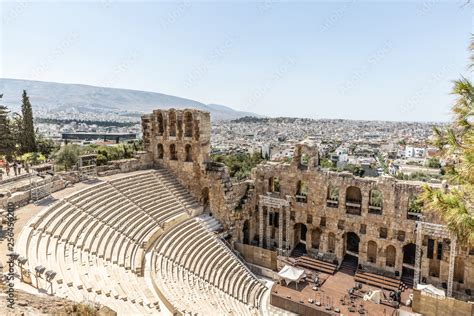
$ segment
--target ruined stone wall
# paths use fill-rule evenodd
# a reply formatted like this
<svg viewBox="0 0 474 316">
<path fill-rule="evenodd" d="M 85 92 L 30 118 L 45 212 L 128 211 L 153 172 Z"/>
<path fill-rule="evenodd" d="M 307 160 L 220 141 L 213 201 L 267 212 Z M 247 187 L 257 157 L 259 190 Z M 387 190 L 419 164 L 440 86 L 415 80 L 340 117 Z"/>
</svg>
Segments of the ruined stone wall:
<svg viewBox="0 0 474 316">
<path fill-rule="evenodd" d="M 404 263 L 404 247 L 414 244 L 416 237 L 414 233 L 417 218 L 408 212 L 410 200 L 422 192 L 422 187 L 418 184 L 399 181 L 391 177 L 365 178 L 356 177 L 349 173 L 340 173 L 323 170 L 313 165 L 302 166 L 297 158 L 291 163 L 276 163 L 270 162 L 260 165 L 254 170 L 253 175 L 256 196 L 269 194 L 285 199 L 289 196 L 291 200 L 290 207 L 289 239 L 290 251 L 299 243 L 304 244 L 308 253 L 337 259 L 339 265 L 347 253 L 351 253 L 348 248 L 348 235 L 356 235 L 359 240 L 357 257 L 360 264 L 370 271 L 401 276 L 404 268 L 413 269 L 413 264 Z M 422 276 L 429 282 L 440 287 L 448 280 L 449 240 L 432 240 L 432 258 L 427 258 L 429 237 L 425 235 L 423 243 Z M 462 294 L 464 289 L 474 287 L 474 256 L 468 254 L 468 249 L 461 247 L 458 251 L 458 261 L 463 262 L 456 266 L 454 288 Z M 259 232 L 258 199 L 253 199 L 243 208 L 247 214 L 243 214 L 242 219 L 253 221 L 249 226 L 250 240 L 257 240 Z M 278 236 L 281 230 L 286 235 L 286 222 L 282 230 L 268 224 L 268 218 L 264 218 L 265 236 L 268 229 L 274 231 L 274 237 L 266 248 L 278 249 Z M 382 194 L 382 204 L 375 206 L 371 199 L 373 189 Z M 330 200 L 330 187 L 336 188 L 340 192 L 337 201 Z M 353 208 L 354 190 L 360 193 L 359 208 Z M 305 241 L 301 237 L 302 225 L 306 228 Z M 239 242 L 243 242 L 244 233 L 236 234 Z M 299 190 L 302 181 L 306 188 L 304 194 Z M 274 184 L 278 177 L 279 189 L 276 193 Z M 437 223 L 437 219 L 431 215 L 430 220 Z M 237 225 L 243 231 L 243 221 Z M 440 247 L 440 255 L 438 260 L 438 247 Z"/>
<path fill-rule="evenodd" d="M 259 246 L 260 232 L 259 196 L 268 194 L 290 201 L 289 211 L 263 208 L 263 233 L 265 237 L 264 247 L 270 250 L 292 249 L 299 244 L 303 244 L 309 254 L 340 264 L 346 254 L 357 255 L 359 264 L 367 270 L 400 277 L 413 271 L 415 234 L 415 227 L 419 212 L 409 212 L 410 201 L 423 192 L 420 184 L 398 181 L 390 177 L 366 178 L 356 177 L 349 173 L 337 173 L 320 169 L 318 150 L 313 140 L 306 140 L 296 146 L 293 161 L 289 163 L 266 162 L 253 169 L 250 182 L 233 184 L 225 165 L 209 162 L 210 138 L 210 120 L 209 113 L 196 110 L 156 110 L 151 114 L 142 117 L 144 147 L 154 163 L 170 170 L 191 193 L 203 204 L 205 209 L 217 217 L 232 237 L 232 241 Z M 449 242 L 445 240 L 431 240 L 426 235 L 423 241 L 422 278 L 438 287 L 447 281 L 449 249 Z M 474 251 L 461 247 L 458 252 L 455 274 L 454 290 L 462 293 L 463 289 L 474 288 Z M 433 216 L 426 216 L 425 221 L 438 222 Z M 281 228 L 275 224 L 283 217 Z M 282 246 L 278 243 L 282 233 Z M 359 247 L 354 252 L 354 242 Z M 431 258 L 426 258 L 431 251 Z"/>
</svg>

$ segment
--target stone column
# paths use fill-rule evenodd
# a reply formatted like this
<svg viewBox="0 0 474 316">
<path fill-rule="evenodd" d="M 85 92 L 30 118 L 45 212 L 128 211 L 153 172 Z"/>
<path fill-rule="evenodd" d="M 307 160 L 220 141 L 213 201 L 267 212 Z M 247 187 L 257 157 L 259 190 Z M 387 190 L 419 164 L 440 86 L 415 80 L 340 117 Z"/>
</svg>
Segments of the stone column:
<svg viewBox="0 0 474 316">
<path fill-rule="evenodd" d="M 414 287 L 415 289 L 420 280 L 420 274 L 421 264 L 422 238 L 423 240 L 421 223 L 417 223 L 416 234 L 416 246 L 415 257 L 414 278 Z"/>
<path fill-rule="evenodd" d="M 279 249 L 279 255 L 283 255 L 283 221 L 284 211 L 284 207 L 280 207 L 279 210 L 279 239 L 278 243 Z"/>
<path fill-rule="evenodd" d="M 447 295 L 448 297 L 452 297 L 453 282 L 454 273 L 455 259 L 456 254 L 457 238 L 455 237 L 451 239 L 450 251 L 449 264 L 448 280 L 447 287 Z"/>
<path fill-rule="evenodd" d="M 289 256 L 290 254 L 291 247 L 290 234 L 290 225 L 291 227 L 290 218 L 291 214 L 290 207 L 288 206 L 285 207 L 286 217 L 286 256 Z"/>
<path fill-rule="evenodd" d="M 270 223 L 270 214 L 272 210 L 273 209 L 267 206 L 266 226 L 265 228 L 266 242 L 266 247 L 267 249 L 271 249 L 271 239 L 272 223 Z"/>
<path fill-rule="evenodd" d="M 259 247 L 262 248 L 263 248 L 264 228 L 264 223 L 263 208 L 261 204 L 259 204 Z"/>
</svg>

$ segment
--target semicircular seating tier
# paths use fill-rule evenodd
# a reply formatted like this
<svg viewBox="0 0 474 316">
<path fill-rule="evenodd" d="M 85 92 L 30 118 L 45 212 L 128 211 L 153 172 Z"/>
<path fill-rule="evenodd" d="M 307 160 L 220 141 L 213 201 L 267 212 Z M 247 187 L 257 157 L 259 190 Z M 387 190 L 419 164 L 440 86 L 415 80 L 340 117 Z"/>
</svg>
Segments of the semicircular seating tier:
<svg viewBox="0 0 474 316">
<path fill-rule="evenodd" d="M 157 256 L 159 249 L 158 243 L 179 236 L 170 234 L 187 223 L 199 223 L 210 222 L 204 217 L 190 219 L 196 215 L 202 213 L 202 208 L 169 171 L 163 169 L 130 173 L 125 176 L 121 175 L 88 187 L 59 200 L 33 217 L 22 230 L 15 246 L 16 252 L 29 260 L 22 268 L 31 272 L 32 284 L 56 295 L 78 301 L 96 302 L 107 306 L 121 314 L 159 314 L 170 314 L 163 303 L 161 293 L 167 298 L 172 292 L 167 277 L 160 280 L 143 277 L 146 253 L 153 246 L 150 256 Z M 258 300 L 261 294 L 252 292 L 253 297 L 247 295 L 248 289 L 241 304 L 236 304 L 234 308 L 241 308 L 241 305 L 258 306 Z M 44 274 L 36 276 L 34 269 L 39 266 L 58 273 L 50 283 L 45 280 Z M 198 244 L 188 244 L 186 250 L 195 252 L 197 257 L 208 249 Z M 199 224 L 210 236 L 213 243 L 219 241 L 212 231 L 218 223 L 207 226 Z M 216 292 L 222 295 L 232 293 L 229 285 L 226 284 L 226 291 Z M 240 261 L 234 257 L 235 264 L 245 269 Z M 154 282 L 163 285 L 156 290 Z M 230 258 L 232 252 L 223 245 L 226 250 Z M 178 309 L 182 309 L 186 306 L 178 304 Z M 247 275 L 257 282 L 247 270 Z M 195 296 L 201 293 L 196 291 Z"/>
<path fill-rule="evenodd" d="M 168 301 L 181 313 L 208 315 L 254 315 L 259 313 L 260 304 L 263 295 L 267 289 L 264 284 L 260 282 L 240 259 L 230 250 L 218 236 L 212 232 L 220 224 L 212 217 L 204 215 L 199 217 L 189 219 L 177 225 L 160 237 L 153 249 L 150 261 L 150 271 L 155 271 L 151 278 L 158 288 L 163 289 Z"/>
</svg>

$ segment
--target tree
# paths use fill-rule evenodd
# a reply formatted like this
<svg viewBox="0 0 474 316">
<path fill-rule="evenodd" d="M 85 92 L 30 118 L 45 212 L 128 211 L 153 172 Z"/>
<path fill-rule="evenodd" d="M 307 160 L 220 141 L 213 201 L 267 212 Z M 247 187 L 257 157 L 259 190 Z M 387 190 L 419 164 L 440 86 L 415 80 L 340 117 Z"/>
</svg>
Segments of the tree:
<svg viewBox="0 0 474 316">
<path fill-rule="evenodd" d="M 474 112 L 474 88 L 471 82 L 464 77 L 454 82 L 453 93 L 458 98 L 452 108 L 454 119 L 450 127 L 442 130 L 437 128 L 434 129 L 435 137 L 434 143 L 440 150 L 440 154 L 448 162 L 447 177 L 452 186 L 450 190 L 436 189 L 425 185 L 421 199 L 424 203 L 425 210 L 439 214 L 451 232 L 456 235 L 461 244 L 474 245 L 474 130 L 473 126 Z M 472 40 L 470 48 L 472 54 L 474 45 Z"/>
<path fill-rule="evenodd" d="M 80 152 L 79 146 L 75 145 L 64 145 L 55 155 L 55 162 L 58 164 L 63 165 L 66 171 L 76 164 L 78 160 Z"/>
<path fill-rule="evenodd" d="M 34 127 L 33 120 L 33 116 L 32 107 L 28 96 L 26 90 L 23 90 L 21 112 L 22 110 L 22 122 L 21 143 L 20 141 L 21 147 L 21 152 L 23 153 L 36 151 L 36 140 Z"/>
<path fill-rule="evenodd" d="M 48 157 L 56 150 L 60 147 L 51 139 L 40 137 L 38 137 L 36 146 L 37 146 L 38 153 L 39 152 L 45 156 Z"/>
<path fill-rule="evenodd" d="M 1 134 L 0 141 L 0 155 L 6 156 L 7 160 L 11 160 L 15 147 L 13 136 L 11 132 L 11 128 L 10 123 L 8 116 L 9 112 L 7 106 L 0 105 L 0 136 Z M 4 96 L 0 95 L 0 99 Z"/>
</svg>

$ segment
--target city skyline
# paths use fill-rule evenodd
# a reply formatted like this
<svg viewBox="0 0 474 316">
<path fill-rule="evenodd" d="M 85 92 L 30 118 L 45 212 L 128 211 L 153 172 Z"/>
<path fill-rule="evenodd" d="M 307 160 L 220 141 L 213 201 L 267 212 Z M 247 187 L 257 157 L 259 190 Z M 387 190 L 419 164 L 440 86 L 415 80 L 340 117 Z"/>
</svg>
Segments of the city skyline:
<svg viewBox="0 0 474 316">
<path fill-rule="evenodd" d="M 469 76 L 467 66 L 470 17 L 470 9 L 458 1 L 435 3 L 361 3 L 352 1 L 343 3 L 299 3 L 295 4 L 272 2 L 238 4 L 234 3 L 216 4 L 188 2 L 170 3 L 140 3 L 136 5 L 120 2 L 87 3 L 62 5 L 57 3 L 2 3 L 2 66 L 1 77 L 67 83 L 73 83 L 162 93 L 207 103 L 222 104 L 238 110 L 274 117 L 279 116 L 339 119 L 441 122 L 450 120 L 449 111 L 454 98 L 450 95 L 453 80 L 461 75 Z"/>
</svg>

